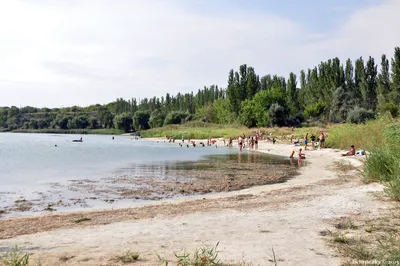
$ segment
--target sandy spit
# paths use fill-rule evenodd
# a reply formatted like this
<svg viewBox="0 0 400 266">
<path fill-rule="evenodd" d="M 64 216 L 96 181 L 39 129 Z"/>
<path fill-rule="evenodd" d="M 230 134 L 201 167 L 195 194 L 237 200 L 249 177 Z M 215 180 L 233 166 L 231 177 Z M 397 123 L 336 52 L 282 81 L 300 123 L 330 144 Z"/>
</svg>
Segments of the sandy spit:
<svg viewBox="0 0 400 266">
<path fill-rule="evenodd" d="M 300 168 L 300 175 L 284 183 L 254 187 L 238 191 L 209 195 L 196 199 L 185 199 L 167 200 L 149 205 L 126 209 L 48 215 L 37 217 L 0 220 L 0 251 L 7 251 L 12 245 L 17 244 L 23 249 L 31 252 L 33 261 L 41 260 L 44 265 L 121 265 L 114 257 L 128 250 L 139 251 L 141 260 L 134 265 L 161 265 L 155 253 L 167 259 L 174 260 L 174 253 L 186 249 L 190 251 L 203 244 L 214 245 L 219 242 L 220 257 L 224 261 L 231 264 L 243 260 L 250 262 L 254 265 L 271 265 L 272 248 L 278 260 L 278 265 L 340 265 L 341 261 L 334 251 L 328 247 L 324 238 L 318 232 L 334 226 L 325 222 L 329 219 L 352 215 L 378 215 L 381 203 L 374 200 L 369 192 L 382 190 L 382 186 L 377 184 L 363 185 L 357 177 L 356 171 L 348 172 L 348 178 L 343 178 L 335 169 L 335 161 L 344 161 L 358 167 L 362 166 L 362 161 L 358 158 L 342 158 L 339 151 L 324 149 L 306 152 L 306 166 Z M 290 152 L 299 148 L 286 144 L 276 144 L 262 143 L 259 148 L 260 152 L 289 156 Z"/>
</svg>

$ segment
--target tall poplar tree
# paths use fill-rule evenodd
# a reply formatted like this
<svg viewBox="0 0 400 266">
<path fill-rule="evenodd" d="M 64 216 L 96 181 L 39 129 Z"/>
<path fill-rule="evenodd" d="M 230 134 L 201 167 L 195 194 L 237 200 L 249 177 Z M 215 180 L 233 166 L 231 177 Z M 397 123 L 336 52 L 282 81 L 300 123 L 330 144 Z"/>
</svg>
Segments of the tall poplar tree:
<svg viewBox="0 0 400 266">
<path fill-rule="evenodd" d="M 382 109 L 389 99 L 388 98 L 391 92 L 390 83 L 389 62 L 389 60 L 387 59 L 385 54 L 383 54 L 381 58 L 381 70 L 379 75 L 378 76 L 377 96 L 378 104 L 379 109 Z"/>
<path fill-rule="evenodd" d="M 364 107 L 368 109 L 374 110 L 376 109 L 377 97 L 376 91 L 377 87 L 377 79 L 376 81 L 377 73 L 377 67 L 374 62 L 374 58 L 370 56 L 368 61 L 366 65 L 364 78 L 362 79 L 361 86 L 361 90 Z"/>
<path fill-rule="evenodd" d="M 356 98 L 358 102 L 361 102 L 362 98 L 362 92 L 361 94 L 363 84 L 362 83 L 363 80 L 365 80 L 365 72 L 364 61 L 362 57 L 360 57 L 355 61 L 355 65 L 354 84 L 354 94 L 355 100 Z"/>
<path fill-rule="evenodd" d="M 391 85 L 392 95 L 392 99 L 394 104 L 399 105 L 400 103 L 400 48 L 396 47 L 395 49 L 394 56 L 391 61 L 391 75 L 392 81 Z"/>
</svg>

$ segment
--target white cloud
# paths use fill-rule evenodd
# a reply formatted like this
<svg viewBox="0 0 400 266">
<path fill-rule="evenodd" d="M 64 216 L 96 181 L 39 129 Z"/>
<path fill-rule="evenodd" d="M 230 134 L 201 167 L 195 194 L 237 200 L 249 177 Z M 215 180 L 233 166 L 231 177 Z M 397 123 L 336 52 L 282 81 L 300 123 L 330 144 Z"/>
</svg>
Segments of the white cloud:
<svg viewBox="0 0 400 266">
<path fill-rule="evenodd" d="M 276 73 L 287 76 L 290 71 L 298 72 L 330 57 L 337 56 L 344 60 L 348 57 L 373 55 L 378 57 L 383 53 L 391 55 L 394 47 L 400 43 L 400 35 L 396 35 L 400 20 L 396 13 L 400 3 L 396 0 L 370 8 L 358 10 L 333 33 L 312 32 L 291 20 L 268 14 L 262 15 L 243 11 L 207 14 L 188 10 L 174 2 L 153 0 L 117 1 L 97 0 L 77 1 L 31 1 L 3 0 L 0 7 L 0 105 L 66 106 L 75 104 L 86 105 L 99 102 L 106 103 L 118 97 L 142 97 L 160 96 L 166 93 L 188 92 L 210 84 L 226 85 L 228 71 L 244 63 L 254 66 L 258 74 Z"/>
</svg>

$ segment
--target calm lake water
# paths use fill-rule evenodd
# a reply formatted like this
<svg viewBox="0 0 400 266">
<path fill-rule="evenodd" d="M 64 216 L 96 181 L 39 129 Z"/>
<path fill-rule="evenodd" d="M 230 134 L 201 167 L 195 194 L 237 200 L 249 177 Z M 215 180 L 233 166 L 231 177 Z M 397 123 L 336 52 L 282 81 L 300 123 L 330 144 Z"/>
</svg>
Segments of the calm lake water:
<svg viewBox="0 0 400 266">
<path fill-rule="evenodd" d="M 96 182 L 103 179 L 124 177 L 145 176 L 151 172 L 152 178 L 164 178 L 169 167 L 177 167 L 185 161 L 195 161 L 210 155 L 238 154 L 238 150 L 212 146 L 203 148 L 199 145 L 195 148 L 182 148 L 176 143 L 159 142 L 136 140 L 129 136 L 116 136 L 113 141 L 112 136 L 96 135 L 74 135 L 30 134 L 0 133 L 0 208 L 8 208 L 18 200 L 54 202 L 67 199 L 83 197 L 82 193 L 71 188 L 71 181 L 83 180 L 87 183 Z M 94 199 L 88 207 L 104 208 L 104 203 L 99 205 Z M 83 137 L 83 143 L 71 141 Z M 34 211 L 41 211 L 42 206 Z M 85 206 L 77 204 L 76 208 Z M 62 207 L 57 207 L 57 210 L 62 210 Z M 131 199 L 125 203 L 132 203 Z M 72 210 L 70 205 L 68 210 Z"/>
</svg>

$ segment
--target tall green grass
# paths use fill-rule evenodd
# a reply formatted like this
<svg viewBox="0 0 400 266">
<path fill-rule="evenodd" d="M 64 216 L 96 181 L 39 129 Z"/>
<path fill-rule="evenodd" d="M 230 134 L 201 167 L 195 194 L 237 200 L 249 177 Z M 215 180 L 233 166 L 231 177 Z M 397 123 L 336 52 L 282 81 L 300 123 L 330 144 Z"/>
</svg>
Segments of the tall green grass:
<svg viewBox="0 0 400 266">
<path fill-rule="evenodd" d="M 207 123 L 199 122 L 192 122 L 181 125 L 168 125 L 160 128 L 156 128 L 148 130 L 141 132 L 141 137 L 160 137 L 171 136 L 176 139 L 181 139 L 182 135 L 187 139 L 189 138 L 194 139 L 198 139 L 217 138 L 222 137 L 226 138 L 238 136 L 242 134 L 249 135 L 251 130 L 246 127 L 238 125 L 219 125 Z"/>
<path fill-rule="evenodd" d="M 290 127 L 256 128 L 248 128 L 242 125 L 232 124 L 234 125 L 225 125 L 208 123 L 196 121 L 192 121 L 181 125 L 168 125 L 163 127 L 146 130 L 141 132 L 141 136 L 149 138 L 154 137 L 160 137 L 171 136 L 176 139 L 181 139 L 182 135 L 186 138 L 196 139 L 219 138 L 223 138 L 236 137 L 242 134 L 248 136 L 253 135 L 259 130 L 268 136 L 271 132 L 271 137 L 280 138 L 282 135 L 289 138 L 292 132 Z M 305 128 L 296 128 L 294 132 L 295 139 L 304 137 L 306 133 L 313 134 L 311 133 L 317 134 L 321 130 L 328 131 L 327 129 L 316 127 L 307 127 Z"/>
<path fill-rule="evenodd" d="M 370 154 L 365 161 L 364 169 L 363 173 L 365 182 L 383 182 L 387 195 L 396 200 L 400 200 L 400 121 L 394 119 L 389 116 L 384 116 L 374 120 L 367 121 L 365 124 L 358 125 L 350 124 L 339 125 L 331 127 L 329 136 L 327 139 L 327 145 L 331 147 L 340 148 L 347 148 L 351 145 L 355 145 L 356 149 L 363 149 L 369 151 Z"/>
<path fill-rule="evenodd" d="M 334 125 L 330 127 L 329 132 L 328 138 L 326 140 L 326 146 L 329 147 L 344 149 L 348 149 L 351 145 L 355 145 L 356 149 L 362 149 L 366 150 L 371 151 L 376 148 L 383 147 L 386 143 L 386 138 L 383 133 L 383 129 L 390 125 L 397 122 L 389 116 L 384 116 L 374 120 L 370 120 L 363 124 L 344 124 Z"/>
</svg>

